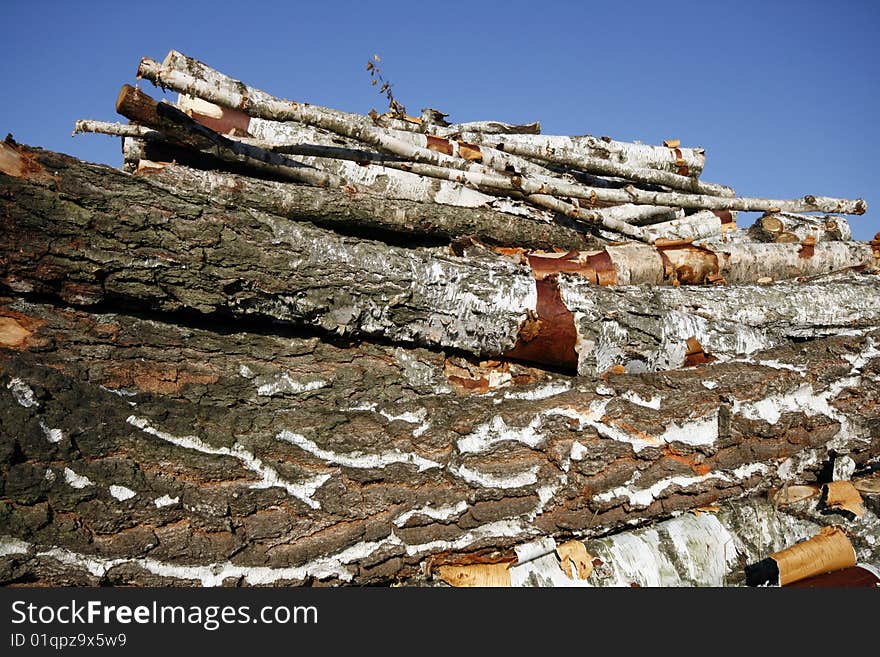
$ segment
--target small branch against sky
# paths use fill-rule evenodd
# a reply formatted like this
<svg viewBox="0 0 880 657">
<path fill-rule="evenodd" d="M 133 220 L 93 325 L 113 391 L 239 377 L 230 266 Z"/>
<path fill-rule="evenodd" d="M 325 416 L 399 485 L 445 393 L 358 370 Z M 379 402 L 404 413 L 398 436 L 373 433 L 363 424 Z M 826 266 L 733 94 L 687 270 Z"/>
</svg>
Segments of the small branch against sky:
<svg viewBox="0 0 880 657">
<path fill-rule="evenodd" d="M 389 112 L 394 116 L 402 119 L 406 117 L 406 107 L 400 103 L 395 97 L 392 88 L 393 85 L 383 77 L 381 69 L 377 64 L 382 60 L 378 54 L 374 54 L 371 60 L 368 60 L 366 68 L 370 75 L 371 79 L 371 85 L 376 86 L 381 84 L 378 91 L 386 96 L 389 102 Z M 375 112 L 375 110 L 371 110 L 371 114 Z"/>
</svg>

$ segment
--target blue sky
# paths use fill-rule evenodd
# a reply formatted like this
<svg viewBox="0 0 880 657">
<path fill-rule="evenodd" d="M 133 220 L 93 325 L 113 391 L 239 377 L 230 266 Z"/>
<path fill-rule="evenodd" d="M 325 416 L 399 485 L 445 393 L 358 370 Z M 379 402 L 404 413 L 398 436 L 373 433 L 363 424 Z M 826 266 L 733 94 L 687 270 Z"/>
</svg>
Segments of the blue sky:
<svg viewBox="0 0 880 657">
<path fill-rule="evenodd" d="M 113 106 L 121 84 L 132 83 L 140 56 L 160 59 L 173 47 L 275 95 L 358 112 L 384 108 L 384 100 L 369 83 L 364 64 L 376 52 L 398 98 L 412 112 L 429 105 L 450 113 L 452 120 L 542 121 L 543 133 L 604 135 L 655 144 L 672 137 L 707 149 L 706 180 L 732 185 L 740 195 L 786 198 L 809 194 L 865 198 L 869 213 L 851 219 L 856 238 L 869 240 L 880 228 L 878 179 L 880 75 L 880 2 L 656 2 L 452 2 L 244 2 L 59 2 L 3 0 L 4 37 L 0 42 L 1 131 L 23 142 L 118 166 L 122 161 L 116 139 L 94 135 L 69 136 L 76 118 L 117 119 Z"/>
</svg>

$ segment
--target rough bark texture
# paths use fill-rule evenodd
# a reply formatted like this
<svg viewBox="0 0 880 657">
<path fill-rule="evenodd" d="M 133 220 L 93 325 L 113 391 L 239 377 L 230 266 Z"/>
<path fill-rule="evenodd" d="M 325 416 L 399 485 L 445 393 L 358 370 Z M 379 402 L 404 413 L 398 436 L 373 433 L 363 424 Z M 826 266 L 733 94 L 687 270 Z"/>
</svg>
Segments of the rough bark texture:
<svg viewBox="0 0 880 657">
<path fill-rule="evenodd" d="M 347 237 L 256 209 L 203 204 L 187 192 L 169 193 L 143 179 L 55 154 L 21 150 L 38 171 L 23 177 L 0 176 L 0 257 L 0 281 L 15 291 L 52 295 L 75 304 L 122 303 L 163 311 L 192 310 L 203 313 L 291 322 L 342 335 L 371 335 L 390 341 L 455 349 L 482 356 L 505 355 L 590 372 L 620 363 L 631 369 L 678 367 L 693 353 L 691 338 L 697 339 L 709 355 L 728 358 L 816 332 L 823 334 L 873 327 L 880 313 L 877 276 L 802 284 L 700 288 L 596 287 L 594 283 L 620 284 L 669 281 L 659 249 L 647 246 L 608 247 L 604 255 L 613 269 L 597 268 L 596 280 L 582 275 L 536 278 L 528 266 L 486 251 L 456 258 L 448 249 L 405 249 L 376 241 Z M 710 268 L 692 266 L 688 282 L 699 282 L 714 272 L 723 256 L 683 244 L 664 251 L 670 262 L 701 263 L 709 253 Z M 775 249 L 784 264 L 802 275 L 811 262 L 786 245 L 755 245 L 763 249 Z M 815 247 L 842 251 L 836 266 L 852 266 L 851 254 L 872 258 L 870 245 L 830 243 Z M 733 250 L 721 273 L 743 271 L 741 280 L 748 280 L 758 259 L 735 261 Z M 814 259 L 821 272 L 829 267 L 828 261 Z M 614 271 L 615 259 L 629 265 Z M 567 342 L 556 339 L 565 331 Z"/>
<path fill-rule="evenodd" d="M 4 583 L 200 585 L 418 581 L 433 564 L 476 561 L 540 537 L 591 537 L 683 510 L 814 478 L 831 452 L 849 455 L 858 467 L 880 454 L 879 335 L 818 340 L 755 357 L 754 362 L 724 363 L 657 375 L 618 375 L 603 381 L 577 379 L 495 363 L 471 364 L 425 350 L 343 343 L 208 324 L 188 325 L 179 318 L 86 313 L 7 299 L 0 304 L 0 534 L 0 578 Z M 481 395 L 466 392 L 475 383 L 461 373 L 487 371 Z"/>
<path fill-rule="evenodd" d="M 472 236 L 489 243 L 504 245 L 524 244 L 539 248 L 578 249 L 594 243 L 595 239 L 572 228 L 515 214 L 496 211 L 489 205 L 485 207 L 457 207 L 436 202 L 421 202 L 398 198 L 395 185 L 389 182 L 388 188 L 382 196 L 345 190 L 322 190 L 210 171 L 202 171 L 175 165 L 169 165 L 161 169 L 146 170 L 145 179 L 158 187 L 204 201 L 242 207 L 250 207 L 295 220 L 308 221 L 340 231 L 366 234 L 370 231 L 379 230 L 438 240 Z M 435 197 L 445 200 L 442 192 L 436 192 Z M 487 199 L 490 204 L 499 199 Z"/>
</svg>

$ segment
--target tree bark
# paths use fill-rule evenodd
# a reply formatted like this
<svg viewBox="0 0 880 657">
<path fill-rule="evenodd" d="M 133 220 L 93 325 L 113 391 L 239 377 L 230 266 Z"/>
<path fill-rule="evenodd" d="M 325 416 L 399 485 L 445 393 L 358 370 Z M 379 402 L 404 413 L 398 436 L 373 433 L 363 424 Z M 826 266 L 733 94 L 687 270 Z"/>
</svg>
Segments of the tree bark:
<svg viewBox="0 0 880 657">
<path fill-rule="evenodd" d="M 143 176 L 146 181 L 172 193 L 184 194 L 201 202 L 252 208 L 298 221 L 307 221 L 346 232 L 365 234 L 375 230 L 446 241 L 467 236 L 475 237 L 489 244 L 508 245 L 530 245 L 534 248 L 584 249 L 595 241 L 592 237 L 562 225 L 497 211 L 488 207 L 453 207 L 442 202 L 448 199 L 443 188 L 436 190 L 431 203 L 403 200 L 396 186 L 389 182 L 385 198 L 347 191 L 319 189 L 245 177 L 233 174 L 198 170 L 171 164 L 159 169 L 149 168 Z"/>
<path fill-rule="evenodd" d="M 466 160 L 415 146 L 378 129 L 314 107 L 276 98 L 215 72 L 199 77 L 145 58 L 141 63 L 138 75 L 158 85 L 203 98 L 219 105 L 240 110 L 249 115 L 277 121 L 296 121 L 323 128 L 417 162 L 449 168 L 460 173 L 449 178 L 459 182 L 468 182 L 482 189 L 495 189 L 541 196 L 540 203 L 550 195 L 610 203 L 632 203 L 701 209 L 757 211 L 833 212 L 847 214 L 863 214 L 867 206 L 862 199 L 837 199 L 828 197 L 806 196 L 802 199 L 780 200 L 742 197 L 729 198 L 672 192 L 650 192 L 630 187 L 619 190 L 588 187 L 547 177 L 507 177 L 487 167 L 473 164 Z M 622 227 L 602 224 L 613 231 Z M 558 210 L 557 204 L 549 204 L 551 209 Z M 217 82 L 218 77 L 227 79 L 224 83 Z M 213 70 L 199 63 L 205 70 Z"/>
<path fill-rule="evenodd" d="M 550 152 L 557 156 L 577 160 L 589 160 L 598 159 L 637 168 L 653 169 L 698 178 L 702 171 L 705 161 L 705 151 L 701 148 L 688 148 L 659 146 L 617 141 L 604 137 L 585 136 L 531 135 L 507 135 L 503 137 L 473 133 L 463 133 L 458 138 L 467 141 L 494 147 L 511 152 L 530 150 L 537 147 L 544 153 Z"/>
<path fill-rule="evenodd" d="M 620 285 L 637 282 L 697 282 L 725 277 L 760 277 L 772 255 L 780 265 L 775 274 L 799 275 L 873 262 L 872 246 L 859 243 L 816 244 L 812 257 L 803 257 L 796 245 L 731 245 L 726 251 L 683 244 L 659 248 L 635 245 L 616 247 L 566 264 L 564 256 L 549 264 L 580 276 L 540 276 L 537 282 L 531 268 L 492 253 L 462 258 L 431 250 L 414 250 L 340 235 L 256 209 L 207 206 L 183 192 L 169 193 L 146 180 L 55 154 L 20 149 L 39 171 L 18 177 L 0 176 L 0 266 L 0 280 L 12 289 L 54 295 L 70 303 L 93 304 L 116 300 L 164 311 L 188 309 L 202 313 L 264 318 L 303 325 L 342 335 L 371 335 L 385 340 L 459 350 L 481 356 L 503 355 L 587 372 L 612 366 L 663 368 L 688 364 L 694 338 L 713 356 L 728 358 L 816 331 L 830 333 L 876 326 L 880 305 L 877 277 L 759 286 L 603 288 L 594 284 Z"/>
<path fill-rule="evenodd" d="M 781 507 L 765 498 L 754 496 L 745 500 L 735 500 L 700 508 L 666 521 L 654 523 L 645 528 L 621 532 L 602 538 L 561 543 L 548 536 L 515 547 L 516 559 L 491 564 L 479 563 L 457 566 L 442 565 L 432 572 L 434 582 L 443 581 L 454 585 L 572 587 L 619 587 L 742 586 L 745 580 L 744 565 L 761 561 L 769 555 L 814 537 L 825 527 L 840 526 L 841 518 L 830 518 L 803 504 Z M 853 548 L 860 563 L 869 565 L 862 571 L 860 586 L 876 586 L 880 575 L 870 564 L 880 563 L 880 552 L 875 537 L 880 527 L 880 519 L 871 514 L 858 522 L 847 522 L 845 529 L 852 539 Z M 482 576 L 488 567 L 497 572 L 494 583 L 487 582 Z"/>
<path fill-rule="evenodd" d="M 706 210 L 674 220 L 652 224 L 643 230 L 648 241 L 655 242 L 662 240 L 700 240 L 719 236 L 726 232 L 736 230 L 734 213 Z"/>
<path fill-rule="evenodd" d="M 818 241 L 849 241 L 852 237 L 851 227 L 845 217 L 835 216 L 827 216 L 823 217 L 799 214 L 777 212 L 779 213 L 768 213 L 758 218 L 748 231 L 750 236 L 756 240 L 766 242 L 783 242 L 789 240 L 791 234 L 799 243 L 809 239 L 814 243 Z"/>
<path fill-rule="evenodd" d="M 694 177 L 660 169 L 637 167 L 606 158 L 593 156 L 582 153 L 575 154 L 565 149 L 557 151 L 550 147 L 526 143 L 497 141 L 485 138 L 481 141 L 489 142 L 481 152 L 485 153 L 491 149 L 518 156 L 565 166 L 591 173 L 628 179 L 637 182 L 655 185 L 661 185 L 676 190 L 713 196 L 732 197 L 736 194 L 731 187 L 702 181 Z"/>
<path fill-rule="evenodd" d="M 124 85 L 117 99 L 116 110 L 127 118 L 158 131 L 199 151 L 216 157 L 221 160 L 246 166 L 259 172 L 296 182 L 306 183 L 321 187 L 343 187 L 347 184 L 344 179 L 320 170 L 304 166 L 290 158 L 253 146 L 229 139 L 203 126 L 170 104 L 157 102 L 148 95 L 129 85 Z"/>
<path fill-rule="evenodd" d="M 511 366 L 505 380 L 503 363 L 470 364 L 420 349 L 332 342 L 251 324 L 249 333 L 214 321 L 199 324 L 174 316 L 100 315 L 7 299 L 0 303 L 0 496 L 0 580 L 5 584 L 229 585 L 418 582 L 438 564 L 501 559 L 538 537 L 590 539 L 640 522 L 814 478 L 831 454 L 848 454 L 859 467 L 880 454 L 877 334 L 816 340 L 758 355 L 752 361 L 709 365 L 660 375 L 618 375 L 599 382 Z M 459 376 L 463 365 L 497 375 L 483 394 L 470 394 Z"/>
</svg>

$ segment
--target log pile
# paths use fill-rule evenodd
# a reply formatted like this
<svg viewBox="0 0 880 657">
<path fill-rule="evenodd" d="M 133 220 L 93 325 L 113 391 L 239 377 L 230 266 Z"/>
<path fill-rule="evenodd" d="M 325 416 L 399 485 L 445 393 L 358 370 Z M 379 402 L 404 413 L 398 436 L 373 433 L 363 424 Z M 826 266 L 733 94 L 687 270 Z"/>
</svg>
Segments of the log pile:
<svg viewBox="0 0 880 657">
<path fill-rule="evenodd" d="M 126 84 L 115 105 L 128 124 L 81 120 L 74 131 L 113 134 L 123 139 L 123 171 L 14 143 L 0 143 L 0 495 L 0 581 L 7 583 L 240 585 L 336 583 L 713 584 L 745 582 L 744 567 L 817 532 L 817 519 L 786 519 L 764 496 L 769 491 L 859 478 L 880 459 L 880 282 L 876 276 L 880 242 L 854 242 L 845 215 L 865 213 L 864 201 L 815 196 L 787 200 L 738 197 L 730 187 L 700 180 L 706 153 L 671 140 L 655 147 L 603 138 L 542 135 L 539 124 L 448 123 L 440 111 L 353 114 L 274 97 L 173 50 L 163 62 L 142 59 L 137 76 L 181 94 L 174 106 Z M 879 558 L 861 535 L 878 527 L 870 507 L 844 523 L 862 562 Z M 720 545 L 735 536 L 737 552 L 697 557 L 679 544 L 687 540 Z M 764 212 L 747 231 L 735 226 L 739 211 Z M 641 563 L 626 546 L 645 544 L 658 554 Z"/>
</svg>

